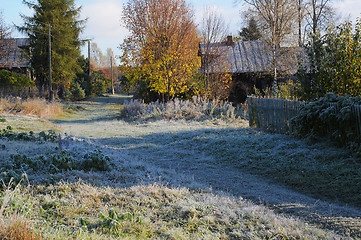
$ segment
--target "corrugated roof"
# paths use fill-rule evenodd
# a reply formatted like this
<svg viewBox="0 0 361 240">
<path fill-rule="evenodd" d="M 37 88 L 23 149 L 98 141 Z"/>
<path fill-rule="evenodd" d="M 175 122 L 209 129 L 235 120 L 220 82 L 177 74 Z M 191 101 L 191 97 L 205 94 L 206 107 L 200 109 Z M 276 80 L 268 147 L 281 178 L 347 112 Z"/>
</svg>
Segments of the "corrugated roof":
<svg viewBox="0 0 361 240">
<path fill-rule="evenodd" d="M 30 62 L 29 59 L 23 51 L 23 49 L 27 48 L 30 44 L 30 40 L 27 38 L 14 38 L 12 39 L 0 39 L 0 51 L 2 51 L 2 53 L 0 53 L 0 68 L 24 68 L 28 67 Z"/>
<path fill-rule="evenodd" d="M 217 52 L 222 56 L 214 61 L 211 66 L 209 66 L 210 71 L 218 71 L 214 69 L 226 68 L 226 67 L 230 73 L 245 73 L 268 72 L 272 71 L 272 63 L 273 55 L 271 47 L 267 44 L 261 41 L 236 41 L 232 45 L 222 44 L 213 44 L 209 47 L 215 52 Z M 281 48 L 277 55 L 277 62 L 278 70 L 290 74 L 294 74 L 297 72 L 299 56 L 304 57 L 305 55 L 302 48 L 296 47 L 290 48 Z M 201 42 L 200 47 L 202 55 L 204 55 L 206 51 L 206 45 Z M 217 51 L 213 49 L 217 47 Z"/>
</svg>

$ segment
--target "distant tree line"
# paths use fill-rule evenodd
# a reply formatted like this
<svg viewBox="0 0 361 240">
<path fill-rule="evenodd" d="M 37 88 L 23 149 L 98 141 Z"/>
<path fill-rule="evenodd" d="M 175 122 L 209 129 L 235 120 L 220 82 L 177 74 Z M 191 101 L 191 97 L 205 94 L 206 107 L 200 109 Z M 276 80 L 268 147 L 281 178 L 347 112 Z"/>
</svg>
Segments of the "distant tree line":
<svg viewBox="0 0 361 240">
<path fill-rule="evenodd" d="M 28 84 L 35 84 L 38 90 L 38 95 L 50 97 L 53 93 L 56 98 L 75 100 L 79 100 L 83 99 L 87 96 L 104 93 L 108 91 L 110 87 L 110 55 L 114 59 L 113 52 L 108 48 L 107 55 L 103 56 L 100 50 L 95 43 L 92 43 L 92 54 L 94 57 L 89 66 L 89 59 L 85 59 L 80 52 L 80 47 L 86 43 L 86 41 L 81 40 L 80 36 L 86 24 L 86 20 L 80 20 L 80 14 L 81 8 L 76 5 L 74 0 L 41 0 L 31 1 L 25 0 L 22 2 L 35 12 L 30 16 L 21 15 L 25 23 L 20 26 L 16 26 L 19 31 L 27 35 L 30 40 L 30 46 L 28 54 L 30 58 L 30 68 L 34 81 L 28 80 Z M 11 38 L 10 26 L 8 27 L 0 14 L 0 58 L 10 50 L 5 49 L 3 38 Z M 18 75 L 8 72 L 0 73 L 2 79 L 7 79 L 0 83 L 0 87 L 4 89 L 5 85 L 10 83 L 12 79 L 17 79 L 17 82 L 24 82 L 24 79 Z M 49 35 L 50 33 L 51 57 L 51 88 L 49 88 L 50 83 L 49 64 Z M 114 79 L 118 78 L 118 72 L 114 67 Z M 20 86 L 7 86 L 8 90 Z M 89 67 L 92 70 L 90 75 Z"/>
<path fill-rule="evenodd" d="M 120 68 L 110 68 L 110 61 L 114 60 L 113 52 L 109 48 L 104 56 L 95 42 L 91 44 L 91 61 L 80 55 L 80 47 L 87 42 L 79 39 L 87 21 L 80 19 L 81 7 L 77 7 L 74 0 L 39 0 L 33 1 L 23 0 L 24 4 L 35 11 L 32 16 L 22 15 L 24 25 L 16 27 L 30 38 L 30 61 L 35 84 L 41 94 L 50 96 L 49 89 L 53 90 L 55 97 L 66 99 L 77 100 L 96 94 L 101 94 L 111 89 L 110 80 L 111 76 L 120 82 L 123 92 L 134 93 L 136 97 L 150 101 L 158 99 L 165 101 L 175 98 L 190 98 L 195 95 L 201 95 L 211 99 L 227 99 L 232 85 L 232 76 L 224 54 L 219 46 L 226 41 L 229 31 L 223 18 L 215 9 L 206 8 L 199 28 L 195 22 L 194 9 L 184 0 L 128 0 L 123 7 L 123 23 L 131 33 L 120 46 L 123 52 Z M 360 40 L 358 36 L 360 31 L 360 23 L 353 29 L 351 23 L 345 23 L 335 27 L 330 27 L 336 16 L 335 11 L 329 4 L 331 0 L 241 0 L 247 7 L 244 16 L 246 24 L 241 30 L 237 39 L 248 41 L 260 40 L 269 44 L 273 53 L 273 66 L 270 72 L 274 79 L 274 91 L 279 90 L 277 61 L 282 47 L 292 47 L 301 46 L 307 52 L 309 63 L 299 67 L 298 80 L 293 86 L 297 88 L 298 97 L 305 99 L 315 99 L 330 91 L 340 94 L 358 95 L 360 90 L 359 52 Z M 0 54 L 5 53 L 1 48 L 2 38 L 9 36 L 9 29 L 0 17 Z M 49 88 L 49 32 L 50 32 L 52 66 L 51 71 L 51 88 Z M 200 43 L 202 43 L 203 59 L 199 57 Z"/>
</svg>

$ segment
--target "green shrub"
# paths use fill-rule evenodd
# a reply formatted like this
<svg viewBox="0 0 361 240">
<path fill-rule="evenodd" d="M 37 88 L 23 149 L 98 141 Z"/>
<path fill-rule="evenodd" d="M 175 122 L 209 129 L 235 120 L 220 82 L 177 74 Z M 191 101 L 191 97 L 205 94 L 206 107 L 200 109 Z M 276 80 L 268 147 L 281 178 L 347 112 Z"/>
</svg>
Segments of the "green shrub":
<svg viewBox="0 0 361 240">
<path fill-rule="evenodd" d="M 5 70 L 0 70 L 0 88 L 9 88 L 13 90 L 20 90 L 26 87 L 29 87 L 34 85 L 34 83 L 30 78 L 25 75 L 12 72 Z"/>
<path fill-rule="evenodd" d="M 296 134 L 303 137 L 316 138 L 329 138 L 344 146 L 345 145 L 354 146 L 351 148 L 357 149 L 356 146 L 360 146 L 361 140 L 357 134 L 355 128 L 357 123 L 352 111 L 352 105 L 361 105 L 361 97 L 357 97 L 339 96 L 335 94 L 326 94 L 326 96 L 319 99 L 319 100 L 309 103 L 304 106 L 296 117 L 291 120 L 294 125 Z"/>
<path fill-rule="evenodd" d="M 335 27 L 332 25 L 327 29 L 325 34 L 322 35 L 319 33 L 311 37 L 309 42 L 305 46 L 305 50 L 308 56 L 309 62 L 301 65 L 298 74 L 298 78 L 300 81 L 300 86 L 298 94 L 303 100 L 314 100 L 324 96 L 327 92 L 332 92 L 339 95 L 361 96 L 361 70 L 360 72 L 361 65 L 361 21 L 359 18 L 354 25 L 350 20 Z"/>
<path fill-rule="evenodd" d="M 70 89 L 65 89 L 63 95 L 63 99 L 69 101 L 69 100 L 74 101 L 79 101 L 85 99 L 86 96 L 85 91 L 78 82 L 73 81 L 71 84 Z"/>
<path fill-rule="evenodd" d="M 96 95 L 102 94 L 107 92 L 107 89 L 110 85 L 110 80 L 106 78 L 104 74 L 100 71 L 93 71 L 91 77 L 91 93 L 94 94 L 98 94 Z"/>
<path fill-rule="evenodd" d="M 88 153 L 87 153 L 83 156 L 83 160 L 79 167 L 81 170 L 88 171 L 92 170 L 93 171 L 108 171 L 110 170 L 110 166 L 109 165 L 110 159 L 109 157 L 104 155 L 101 151 L 97 150 L 96 151 Z"/>
<path fill-rule="evenodd" d="M 65 89 L 63 95 L 63 99 L 66 101 L 70 101 L 72 98 L 72 94 L 70 90 L 71 89 Z"/>
<path fill-rule="evenodd" d="M 71 98 L 74 102 L 75 101 L 83 100 L 86 96 L 84 89 L 82 89 L 79 83 L 75 82 L 73 82 L 71 89 Z"/>
<path fill-rule="evenodd" d="M 58 151 L 60 152 L 55 152 L 31 157 L 23 154 L 15 154 L 10 156 L 9 160 L 0 162 L 0 182 L 9 182 L 11 178 L 16 185 L 22 178 L 23 174 L 32 175 L 39 173 L 47 173 L 53 174 L 60 173 L 64 171 L 74 170 L 93 171 L 107 171 L 111 170 L 110 165 L 110 158 L 102 153 L 101 151 L 95 151 L 87 153 L 82 157 L 77 153 L 70 151 Z"/>
</svg>

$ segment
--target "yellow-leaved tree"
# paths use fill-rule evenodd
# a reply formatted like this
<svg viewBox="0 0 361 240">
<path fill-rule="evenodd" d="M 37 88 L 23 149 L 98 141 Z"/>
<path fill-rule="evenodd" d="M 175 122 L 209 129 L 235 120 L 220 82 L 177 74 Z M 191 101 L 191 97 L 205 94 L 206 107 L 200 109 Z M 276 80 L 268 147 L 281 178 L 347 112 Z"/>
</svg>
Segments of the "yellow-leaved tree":
<svg viewBox="0 0 361 240">
<path fill-rule="evenodd" d="M 142 81 L 146 83 L 148 90 L 158 93 L 163 101 L 168 100 L 176 96 L 184 93 L 192 87 L 192 77 L 194 73 L 200 67 L 200 60 L 198 56 L 198 40 L 196 32 L 196 26 L 194 22 L 194 13 L 192 9 L 184 0 L 128 0 L 123 9 L 123 21 L 130 33 L 129 37 L 125 40 L 121 47 L 124 53 L 122 59 L 124 66 L 131 66 L 125 69 L 131 70 L 126 73 L 128 78 L 132 78 L 136 77 L 135 81 Z"/>
</svg>

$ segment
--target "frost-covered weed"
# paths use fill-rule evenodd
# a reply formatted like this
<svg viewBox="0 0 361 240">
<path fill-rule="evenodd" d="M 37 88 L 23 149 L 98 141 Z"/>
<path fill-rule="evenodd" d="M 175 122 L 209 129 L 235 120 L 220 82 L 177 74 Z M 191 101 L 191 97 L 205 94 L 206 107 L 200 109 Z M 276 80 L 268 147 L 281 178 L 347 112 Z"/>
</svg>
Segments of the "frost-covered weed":
<svg viewBox="0 0 361 240">
<path fill-rule="evenodd" d="M 8 182 L 13 178 L 15 184 L 19 182 L 24 174 L 32 175 L 45 174 L 54 174 L 61 173 L 65 171 L 75 170 L 90 171 L 108 171 L 111 169 L 110 164 L 110 158 L 98 150 L 89 152 L 82 156 L 78 153 L 64 150 L 62 151 L 58 151 L 40 154 L 34 157 L 23 154 L 15 154 L 10 156 L 10 158 L 0 162 L 0 181 L 4 182 Z"/>
<path fill-rule="evenodd" d="M 0 130 L 0 138 L 11 140 L 34 141 L 32 142 L 39 141 L 55 141 L 59 138 L 54 130 L 42 131 L 37 134 L 36 135 L 33 131 L 27 132 L 14 132 L 12 126 L 8 125 L 5 129 Z"/>
<path fill-rule="evenodd" d="M 20 202 L 33 208 L 24 208 L 19 204 L 7 205 L 4 211 L 4 215 L 18 212 L 27 223 L 31 222 L 36 234 L 45 238 L 78 239 L 207 239 L 341 239 L 338 235 L 309 226 L 301 221 L 280 216 L 262 206 L 257 206 L 247 201 L 227 196 L 221 196 L 201 191 L 196 192 L 183 188 L 170 188 L 158 184 L 144 185 L 139 185 L 127 188 L 94 187 L 81 182 L 75 183 L 61 183 L 57 185 L 29 187 L 17 192 L 11 198 L 11 202 Z"/>
<path fill-rule="evenodd" d="M 105 154 L 98 148 L 91 148 L 88 143 L 78 138 L 67 136 L 62 141 L 61 134 L 57 135 L 54 130 L 44 131 L 37 133 L 30 132 L 28 133 L 22 132 L 18 133 L 13 131 L 10 126 L 0 131 L 0 160 L 0 182 L 6 183 L 13 179 L 13 184 L 20 182 L 25 173 L 32 183 L 41 182 L 51 183 L 51 179 L 60 179 L 67 172 L 80 171 L 84 172 L 111 171 L 113 165 L 109 156 Z"/>
<path fill-rule="evenodd" d="M 233 121 L 239 118 L 246 119 L 246 109 L 242 106 L 234 107 L 231 103 L 224 101 L 219 101 L 217 100 L 211 101 L 195 96 L 192 101 L 175 99 L 164 104 L 158 101 L 147 104 L 140 100 L 132 100 L 124 104 L 124 107 L 121 111 L 121 117 L 128 119 L 145 121 L 151 119 L 159 120 L 160 119 L 177 120 L 181 119 L 190 120 L 201 120 L 199 121 L 214 119 L 220 119 Z"/>
</svg>

